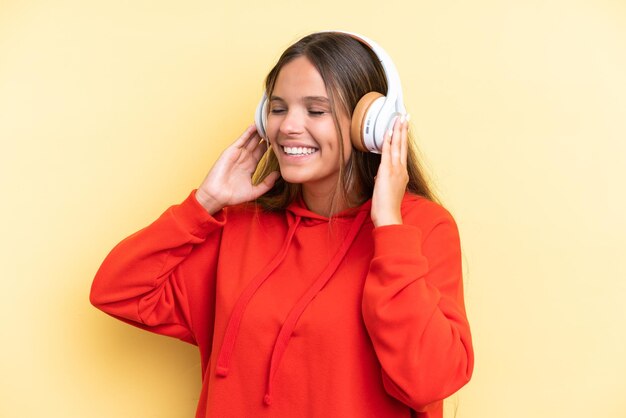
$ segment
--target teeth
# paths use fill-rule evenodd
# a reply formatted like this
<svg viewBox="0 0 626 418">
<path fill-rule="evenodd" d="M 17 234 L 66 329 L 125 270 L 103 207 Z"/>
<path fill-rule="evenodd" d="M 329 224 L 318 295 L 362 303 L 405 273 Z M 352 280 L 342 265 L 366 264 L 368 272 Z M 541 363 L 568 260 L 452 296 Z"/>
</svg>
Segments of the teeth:
<svg viewBox="0 0 626 418">
<path fill-rule="evenodd" d="M 313 153 L 317 151 L 315 148 L 301 147 L 283 147 L 284 152 L 289 155 L 308 155 Z"/>
</svg>

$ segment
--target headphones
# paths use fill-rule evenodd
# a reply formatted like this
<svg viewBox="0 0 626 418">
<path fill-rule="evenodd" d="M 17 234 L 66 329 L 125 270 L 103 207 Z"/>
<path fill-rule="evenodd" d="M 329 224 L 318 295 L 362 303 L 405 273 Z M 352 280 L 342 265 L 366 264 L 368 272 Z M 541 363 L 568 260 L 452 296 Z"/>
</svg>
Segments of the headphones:
<svg viewBox="0 0 626 418">
<path fill-rule="evenodd" d="M 396 117 L 406 114 L 406 110 L 404 106 L 400 79 L 396 68 L 388 54 L 377 44 L 368 38 L 354 33 L 342 31 L 324 31 L 346 34 L 359 41 L 373 51 L 382 65 L 386 77 L 388 89 L 386 95 L 376 92 L 368 92 L 359 100 L 353 112 L 350 132 L 351 142 L 356 149 L 366 152 L 381 153 L 385 134 L 394 124 Z M 268 101 L 265 92 L 256 109 L 255 116 L 255 123 L 260 136 L 269 142 L 265 128 L 267 124 L 267 111 Z"/>
</svg>

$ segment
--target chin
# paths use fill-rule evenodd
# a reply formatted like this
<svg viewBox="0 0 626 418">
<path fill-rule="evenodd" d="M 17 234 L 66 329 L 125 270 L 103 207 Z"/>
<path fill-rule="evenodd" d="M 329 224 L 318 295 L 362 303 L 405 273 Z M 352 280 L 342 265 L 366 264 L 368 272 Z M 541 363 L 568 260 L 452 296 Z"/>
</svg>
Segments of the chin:
<svg viewBox="0 0 626 418">
<path fill-rule="evenodd" d="M 303 175 L 301 174 L 290 172 L 290 170 L 281 170 L 280 174 L 283 180 L 289 183 L 294 184 L 301 184 L 305 183 L 308 179 L 308 176 Z"/>
</svg>

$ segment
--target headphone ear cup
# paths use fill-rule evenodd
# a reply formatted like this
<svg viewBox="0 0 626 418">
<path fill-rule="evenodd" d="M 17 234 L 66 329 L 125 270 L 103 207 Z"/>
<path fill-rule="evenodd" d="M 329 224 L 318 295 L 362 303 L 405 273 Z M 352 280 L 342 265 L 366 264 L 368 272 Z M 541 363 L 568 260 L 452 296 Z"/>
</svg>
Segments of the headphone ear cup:
<svg viewBox="0 0 626 418">
<path fill-rule="evenodd" d="M 377 100 L 385 96 L 378 92 L 369 92 L 362 97 L 357 104 L 353 112 L 352 116 L 350 133 L 352 145 L 357 149 L 364 152 L 371 152 L 371 150 L 367 147 L 364 134 L 365 123 L 368 117 L 368 112 L 371 108 L 373 103 Z M 371 127 L 372 130 L 374 128 L 373 123 Z"/>
<path fill-rule="evenodd" d="M 266 133 L 266 129 L 267 109 L 266 110 L 267 105 L 267 101 L 265 93 L 257 106 L 255 114 L 255 124 L 258 132 L 261 137 L 267 141 L 269 141 Z"/>
</svg>

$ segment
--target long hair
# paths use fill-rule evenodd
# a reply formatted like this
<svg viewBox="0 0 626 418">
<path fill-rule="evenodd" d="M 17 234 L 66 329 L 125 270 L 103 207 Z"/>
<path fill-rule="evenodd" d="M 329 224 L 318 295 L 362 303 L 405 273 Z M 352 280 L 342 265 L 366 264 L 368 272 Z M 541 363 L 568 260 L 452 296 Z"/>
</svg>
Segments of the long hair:
<svg viewBox="0 0 626 418">
<path fill-rule="evenodd" d="M 387 91 L 387 83 L 384 70 L 377 56 L 370 48 L 348 34 L 333 32 L 321 32 L 306 36 L 285 50 L 266 78 L 265 89 L 267 97 L 271 97 L 279 72 L 286 64 L 299 57 L 306 57 L 315 67 L 324 81 L 339 142 L 340 162 L 345 161 L 342 134 L 337 114 L 341 112 L 351 117 L 358 102 L 366 93 L 374 91 L 384 95 Z M 340 164 L 337 186 L 331 200 L 331 213 L 336 213 L 340 202 L 346 202 L 350 206 L 357 206 L 369 199 L 372 195 L 376 176 L 381 159 L 381 155 L 352 149 L 351 155 L 345 164 Z M 301 185 L 288 183 L 281 176 L 269 191 L 257 199 L 257 203 L 267 210 L 283 210 L 301 194 Z M 413 142 L 409 136 L 409 147 L 407 155 L 407 166 L 409 178 L 407 187 L 408 191 L 431 200 L 437 200 L 432 191 L 417 158 Z M 278 161 L 270 147 L 262 159 L 254 176 L 254 182 L 258 183 L 273 171 L 279 171 Z"/>
</svg>

